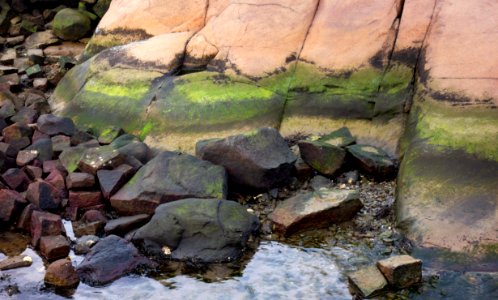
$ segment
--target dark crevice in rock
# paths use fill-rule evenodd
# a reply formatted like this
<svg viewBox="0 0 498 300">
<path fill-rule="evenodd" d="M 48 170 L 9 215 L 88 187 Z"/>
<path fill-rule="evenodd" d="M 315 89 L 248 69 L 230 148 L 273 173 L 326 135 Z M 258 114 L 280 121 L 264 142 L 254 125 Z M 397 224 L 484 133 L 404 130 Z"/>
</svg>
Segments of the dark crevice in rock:
<svg viewBox="0 0 498 300">
<path fill-rule="evenodd" d="M 257 4 L 253 3 L 248 3 L 236 2 L 228 5 L 228 6 L 233 5 L 245 5 L 261 7 L 268 6 L 275 6 L 291 10 L 291 11 L 296 12 L 293 8 L 279 4 L 275 3 L 261 3 Z"/>
<path fill-rule="evenodd" d="M 317 15 L 320 5 L 321 0 L 318 0 L 312 17 L 305 35 L 301 46 L 297 55 L 293 54 L 294 57 L 295 55 L 295 60 L 293 73 L 290 80 L 285 93 L 284 102 L 280 117 L 278 124 L 278 128 L 276 129 L 280 130 L 285 114 L 289 100 L 289 96 L 291 87 L 295 77 L 295 74 L 297 70 L 297 66 L 299 62 L 301 54 L 304 48 L 307 39 L 312 27 L 313 27 L 314 21 Z"/>
</svg>

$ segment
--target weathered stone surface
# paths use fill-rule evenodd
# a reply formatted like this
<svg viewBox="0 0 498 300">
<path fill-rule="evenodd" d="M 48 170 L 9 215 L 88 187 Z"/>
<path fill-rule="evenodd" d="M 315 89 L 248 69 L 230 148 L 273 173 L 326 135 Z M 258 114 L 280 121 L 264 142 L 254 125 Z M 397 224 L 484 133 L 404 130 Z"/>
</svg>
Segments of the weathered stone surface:
<svg viewBox="0 0 498 300">
<path fill-rule="evenodd" d="M 16 158 L 16 164 L 21 167 L 25 166 L 30 163 L 35 159 L 38 157 L 38 151 L 34 150 L 21 150 L 23 151 L 19 151 Z"/>
<path fill-rule="evenodd" d="M 355 143 L 356 143 L 356 139 L 353 137 L 351 133 L 347 127 L 342 127 L 342 128 L 322 136 L 318 141 L 339 147 L 344 147 L 349 146 Z"/>
<path fill-rule="evenodd" d="M 68 118 L 63 118 L 55 116 L 50 114 L 46 114 L 39 117 L 37 125 L 38 125 L 38 129 L 42 132 L 52 136 L 56 135 L 61 134 L 69 136 L 73 135 L 76 129 L 72 120 Z"/>
<path fill-rule="evenodd" d="M 87 235 L 99 235 L 103 229 L 105 225 L 105 222 L 99 221 L 88 222 L 83 220 L 79 222 L 74 222 L 73 220 L 72 224 L 73 230 L 76 237 L 81 237 Z"/>
<path fill-rule="evenodd" d="M 221 139 L 201 141 L 196 145 L 196 155 L 203 159 L 225 167 L 229 175 L 229 179 L 236 184 L 246 187 L 257 189 L 269 189 L 285 183 L 290 177 L 294 163 L 297 159 L 288 147 L 286 142 L 275 129 L 269 128 L 262 128 L 257 131 Z"/>
<path fill-rule="evenodd" d="M 376 266 L 370 266 L 361 269 L 351 274 L 349 274 L 348 279 L 351 292 L 360 296 L 364 298 L 371 298 L 377 296 L 386 289 L 388 283 L 382 274 Z"/>
<path fill-rule="evenodd" d="M 92 235 L 81 236 L 76 242 L 76 245 L 74 246 L 74 250 L 76 254 L 80 255 L 82 254 L 86 254 L 91 251 L 90 250 L 100 239 L 99 237 Z"/>
<path fill-rule="evenodd" d="M 230 261 L 239 258 L 242 250 L 248 239 L 258 228 L 259 223 L 257 217 L 248 213 L 244 207 L 234 201 L 211 199 L 185 199 L 159 206 L 150 222 L 136 232 L 133 236 L 133 241 L 140 244 L 151 253 L 159 256 L 164 255 L 164 247 L 170 248 L 172 259 L 206 262 Z"/>
<path fill-rule="evenodd" d="M 377 262 L 377 266 L 382 273 L 390 284 L 396 288 L 406 288 L 414 284 L 421 282 L 422 278 L 422 261 L 414 258 L 408 255 L 400 255 L 385 259 Z"/>
<path fill-rule="evenodd" d="M 22 256 L 9 257 L 1 261 L 0 262 L 0 271 L 3 271 L 17 268 L 28 267 L 32 265 L 32 258 L 24 255 Z"/>
<path fill-rule="evenodd" d="M 359 198 L 359 192 L 352 190 L 340 190 L 321 188 L 316 191 L 297 195 L 278 204 L 276 208 L 270 217 L 274 224 L 275 231 L 284 234 L 291 234 L 297 231 L 309 229 L 315 229 L 334 224 L 350 220 L 364 206 Z"/>
<path fill-rule="evenodd" d="M 368 174 L 373 175 L 377 179 L 389 178 L 394 176 L 396 168 L 394 161 L 390 158 L 388 154 L 381 149 L 373 146 L 367 145 L 353 145 L 346 148 L 350 154 L 351 154 L 359 168 Z"/>
<path fill-rule="evenodd" d="M 108 235 L 114 234 L 122 237 L 132 230 L 140 227 L 149 221 L 150 216 L 146 214 L 142 214 L 140 215 L 124 217 L 108 221 L 104 229 L 105 233 Z"/>
<path fill-rule="evenodd" d="M 41 161 L 42 162 L 48 161 L 53 159 L 53 152 L 52 141 L 48 138 L 41 138 L 33 142 L 34 143 L 25 149 L 27 150 L 36 151 L 38 155 L 37 154 L 37 159 Z"/>
<path fill-rule="evenodd" d="M 30 183 L 30 181 L 28 177 L 25 172 L 21 169 L 15 168 L 11 168 L 2 174 L 2 178 L 3 180 L 11 189 L 19 191 L 25 191 L 28 186 Z"/>
<path fill-rule="evenodd" d="M 98 205 L 102 204 L 102 196 L 100 191 L 94 191 L 96 192 L 88 191 L 70 191 L 69 194 L 69 206 L 81 208 L 89 207 Z"/>
<path fill-rule="evenodd" d="M 132 179 L 110 199 L 112 207 L 120 214 L 133 215 L 143 213 L 152 214 L 157 206 L 163 203 L 180 199 L 193 197 L 204 198 L 225 198 L 227 191 L 227 184 L 226 173 L 224 169 L 209 162 L 200 160 L 192 156 L 184 154 L 180 154 L 172 152 L 162 152 L 140 169 Z"/>
<path fill-rule="evenodd" d="M 15 220 L 18 215 L 22 212 L 23 208 L 28 204 L 22 195 L 14 191 L 6 189 L 0 189 L 0 223 L 6 224 L 10 223 Z"/>
<path fill-rule="evenodd" d="M 114 168 L 118 166 L 124 162 L 124 158 L 122 154 L 118 151 L 109 146 L 103 146 L 101 147 L 91 148 L 85 151 L 78 164 L 78 167 L 81 171 L 96 175 L 97 171 L 103 169 L 110 168 Z"/>
<path fill-rule="evenodd" d="M 43 48 L 56 43 L 59 41 L 57 37 L 53 34 L 53 31 L 49 30 L 45 31 L 43 31 L 34 33 L 30 35 L 26 38 L 25 44 L 24 44 L 27 49 Z"/>
<path fill-rule="evenodd" d="M 114 170 L 99 170 L 97 173 L 99 184 L 103 194 L 104 198 L 109 199 L 113 195 L 120 189 L 121 189 L 126 182 L 128 178 L 127 173 L 123 170 L 116 169 Z"/>
<path fill-rule="evenodd" d="M 56 236 L 45 236 L 40 238 L 40 253 L 49 261 L 53 260 L 67 257 L 69 253 L 70 249 L 70 245 L 68 239 L 61 235 Z"/>
<path fill-rule="evenodd" d="M 129 242 L 114 235 L 111 235 L 99 241 L 86 256 L 84 260 L 77 266 L 77 271 L 83 282 L 93 286 L 98 286 L 107 284 L 117 279 L 122 276 L 134 271 L 141 266 L 151 266 L 153 265 L 146 257 L 142 256 L 134 246 Z"/>
<path fill-rule="evenodd" d="M 19 150 L 24 148 L 31 143 L 30 138 L 33 134 L 33 130 L 25 124 L 19 123 L 15 123 L 7 127 L 2 130 L 2 134 L 5 142 L 10 144 Z"/>
<path fill-rule="evenodd" d="M 299 145 L 300 152 L 302 159 L 314 169 L 320 173 L 326 175 L 333 175 L 343 164 L 344 160 L 346 156 L 346 151 L 340 147 L 332 145 L 328 143 L 319 141 L 301 141 L 297 144 Z"/>
<path fill-rule="evenodd" d="M 112 127 L 106 128 L 103 130 L 98 138 L 99 143 L 103 145 L 106 145 L 111 143 L 118 137 L 123 134 L 124 134 L 124 132 L 122 128 L 116 127 Z"/>
<path fill-rule="evenodd" d="M 74 288 L 79 285 L 80 279 L 78 274 L 72 264 L 70 259 L 61 259 L 50 264 L 47 269 L 44 280 L 46 284 L 57 287 L 64 288 Z"/>
<path fill-rule="evenodd" d="M 46 236 L 56 236 L 61 234 L 63 226 L 60 216 L 47 212 L 33 211 L 31 219 L 31 227 L 32 245 L 36 247 L 38 244 L 41 237 Z"/>
<path fill-rule="evenodd" d="M 33 211 L 37 210 L 38 209 L 35 205 L 31 204 L 28 204 L 24 209 L 21 214 L 17 222 L 17 228 L 22 230 L 25 232 L 30 232 L 31 230 L 31 218 Z"/>
</svg>

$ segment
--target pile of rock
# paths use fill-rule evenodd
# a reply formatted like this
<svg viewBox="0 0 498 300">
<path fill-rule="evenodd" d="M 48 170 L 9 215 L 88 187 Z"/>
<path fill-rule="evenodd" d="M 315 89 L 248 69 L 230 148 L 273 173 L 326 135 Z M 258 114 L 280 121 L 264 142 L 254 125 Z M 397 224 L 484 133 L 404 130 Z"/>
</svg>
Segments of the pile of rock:
<svg viewBox="0 0 498 300">
<path fill-rule="evenodd" d="M 19 92 L 26 88 L 33 88 L 40 91 L 46 91 L 57 84 L 68 69 L 75 65 L 85 47 L 86 39 L 80 40 L 90 34 L 100 18 L 109 5 L 110 1 L 101 0 L 97 1 L 87 0 L 79 3 L 72 1 L 41 1 L 15 0 L 10 3 L 3 1 L 0 5 L 0 48 L 2 52 L 0 56 L 0 91 Z"/>
<path fill-rule="evenodd" d="M 422 261 L 414 258 L 408 255 L 401 255 L 378 261 L 376 265 L 367 267 L 359 270 L 353 273 L 348 276 L 350 289 L 351 293 L 361 298 L 370 298 L 379 296 L 390 288 L 397 289 L 404 289 L 421 282 L 422 276 Z"/>
</svg>

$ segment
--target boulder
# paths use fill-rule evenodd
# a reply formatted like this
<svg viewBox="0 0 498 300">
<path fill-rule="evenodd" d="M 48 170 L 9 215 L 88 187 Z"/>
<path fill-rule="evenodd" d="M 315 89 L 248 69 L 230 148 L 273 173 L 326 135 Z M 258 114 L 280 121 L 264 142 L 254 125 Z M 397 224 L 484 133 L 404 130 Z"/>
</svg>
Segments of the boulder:
<svg viewBox="0 0 498 300">
<path fill-rule="evenodd" d="M 351 190 L 342 190 L 321 188 L 315 191 L 299 194 L 278 204 L 270 217 L 274 224 L 275 231 L 279 233 L 287 235 L 301 230 L 312 229 L 316 229 L 327 226 L 331 224 L 335 224 L 350 220 L 363 206 L 357 191 Z"/>
<path fill-rule="evenodd" d="M 70 248 L 70 244 L 67 239 L 61 235 L 56 236 L 45 236 L 40 238 L 40 252 L 44 258 L 50 261 L 67 257 L 69 254 Z"/>
<path fill-rule="evenodd" d="M 92 286 L 99 286 L 107 284 L 125 275 L 134 271 L 143 266 L 148 267 L 152 267 L 155 265 L 145 257 L 141 255 L 137 249 L 129 242 L 114 235 L 112 235 L 100 240 L 85 257 L 85 259 L 77 266 L 77 271 L 82 281 Z"/>
<path fill-rule="evenodd" d="M 53 136 L 60 134 L 71 136 L 75 133 L 76 129 L 74 124 L 72 120 L 68 118 L 64 118 L 58 117 L 50 114 L 46 114 L 39 117 L 37 122 L 38 129 L 42 132 L 47 134 Z"/>
<path fill-rule="evenodd" d="M 85 36 L 91 29 L 91 21 L 88 16 L 81 12 L 74 9 L 66 8 L 61 10 L 56 14 L 52 23 L 53 30 L 55 35 L 60 38 L 64 40 L 74 41 L 79 39 Z"/>
<path fill-rule="evenodd" d="M 72 264 L 70 259 L 62 259 L 54 262 L 49 265 L 46 271 L 45 275 L 44 280 L 46 284 L 60 288 L 75 288 L 79 285 L 80 279 L 78 274 Z"/>
<path fill-rule="evenodd" d="M 47 182 L 42 180 L 38 180 L 30 184 L 27 190 L 26 195 L 26 199 L 31 203 L 42 210 L 48 210 L 53 211 L 58 209 L 60 205 L 62 200 L 60 191 L 56 187 L 51 184 Z"/>
<path fill-rule="evenodd" d="M 338 146 L 332 145 L 328 143 L 320 141 L 301 141 L 298 143 L 299 147 L 301 156 L 304 161 L 314 169 L 320 173 L 326 175 L 330 176 L 334 174 L 343 164 L 344 160 L 346 156 L 346 151 Z"/>
<path fill-rule="evenodd" d="M 142 214 L 140 213 L 152 214 L 157 206 L 163 203 L 180 199 L 193 197 L 204 198 L 225 198 L 227 191 L 226 173 L 224 169 L 209 162 L 201 160 L 189 155 L 170 152 L 162 152 L 140 169 L 130 181 L 114 195 L 110 198 L 111 206 L 120 214 L 129 215 Z"/>
<path fill-rule="evenodd" d="M 257 217 L 248 213 L 246 209 L 236 202 L 226 200 L 210 199 L 184 199 L 159 206 L 156 210 L 154 215 L 149 223 L 137 230 L 132 239 L 134 243 L 139 244 L 152 254 L 159 256 L 164 255 L 165 248 L 170 250 L 172 259 L 185 261 L 208 262 L 224 262 L 238 259 L 250 236 L 255 233 L 259 225 Z"/>
<path fill-rule="evenodd" d="M 33 211 L 34 211 L 38 209 L 35 205 L 31 204 L 28 204 L 23 210 L 17 222 L 17 228 L 20 229 L 25 232 L 30 232 L 31 228 L 31 219 Z"/>
<path fill-rule="evenodd" d="M 354 295 L 357 295 L 362 298 L 372 298 L 377 296 L 383 292 L 387 287 L 388 283 L 382 274 L 376 266 L 368 266 L 348 275 L 348 278 L 350 290 Z"/>
<path fill-rule="evenodd" d="M 395 162 L 391 159 L 387 153 L 381 149 L 377 147 L 368 145 L 362 145 L 358 144 L 347 147 L 348 153 L 350 153 L 358 167 L 366 173 L 371 175 L 378 179 L 392 178 L 395 174 L 396 170 L 396 166 Z"/>
<path fill-rule="evenodd" d="M 414 284 L 421 282 L 422 278 L 422 261 L 414 258 L 408 255 L 401 255 L 395 256 L 377 262 L 377 266 L 383 274 L 391 286 L 399 289 L 406 288 Z"/>
<path fill-rule="evenodd" d="M 278 131 L 272 128 L 263 128 L 252 132 L 222 139 L 200 141 L 196 146 L 196 155 L 203 159 L 226 168 L 230 181 L 236 184 L 244 187 L 263 190 L 277 187 L 288 182 L 291 176 L 296 158 L 289 148 L 287 144 Z"/>
</svg>

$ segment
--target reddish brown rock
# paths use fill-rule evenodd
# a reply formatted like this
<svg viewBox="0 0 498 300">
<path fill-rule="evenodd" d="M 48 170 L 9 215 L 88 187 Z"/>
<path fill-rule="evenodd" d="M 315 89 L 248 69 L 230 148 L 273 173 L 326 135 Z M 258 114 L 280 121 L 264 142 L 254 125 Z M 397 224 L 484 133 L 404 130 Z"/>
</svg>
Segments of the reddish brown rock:
<svg viewBox="0 0 498 300">
<path fill-rule="evenodd" d="M 30 163 L 38 157 L 38 151 L 34 150 L 22 150 L 18 152 L 18 154 L 16 160 L 17 165 L 21 167 L 28 165 Z"/>
<path fill-rule="evenodd" d="M 0 189 L 0 223 L 9 223 L 15 220 L 19 214 L 27 204 L 27 202 L 22 195 L 14 191 L 5 189 Z"/>
<path fill-rule="evenodd" d="M 15 190 L 22 191 L 26 190 L 26 189 L 30 183 L 30 179 L 22 169 L 15 168 L 11 168 L 6 171 L 2 176 L 3 181 L 12 189 Z"/>
<path fill-rule="evenodd" d="M 60 193 L 60 197 L 63 198 L 67 197 L 67 193 L 66 188 L 64 174 L 60 171 L 56 169 L 57 170 L 53 170 L 46 178 L 45 181 L 49 183 L 55 187 L 59 192 Z"/>
<path fill-rule="evenodd" d="M 79 221 L 81 222 L 72 222 L 72 225 L 74 233 L 76 237 L 81 237 L 87 235 L 99 235 L 103 229 L 105 225 L 105 223 L 100 221 L 90 222 L 85 222 Z"/>
<path fill-rule="evenodd" d="M 24 169 L 25 173 L 33 180 L 39 179 L 41 178 L 43 174 L 43 170 L 39 167 L 33 166 L 26 166 Z"/>
<path fill-rule="evenodd" d="M 9 257 L 1 261 L 0 262 L 0 271 L 3 271 L 18 268 L 24 267 L 28 267 L 32 265 L 32 258 L 28 256 L 22 255 L 21 256 Z"/>
<path fill-rule="evenodd" d="M 67 239 L 61 235 L 56 236 L 45 236 L 40 238 L 40 253 L 49 261 L 53 260 L 67 257 L 69 253 L 70 249 L 70 245 Z"/>
<path fill-rule="evenodd" d="M 103 146 L 101 147 L 91 148 L 86 151 L 79 162 L 78 167 L 81 171 L 89 173 L 95 175 L 98 170 L 116 167 L 125 162 L 124 156 L 120 152 L 109 146 Z"/>
<path fill-rule="evenodd" d="M 71 138 L 68 136 L 62 135 L 58 135 L 51 138 L 53 146 L 53 151 L 57 153 L 59 153 L 68 148 L 71 146 Z"/>
<path fill-rule="evenodd" d="M 30 232 L 31 228 L 31 219 L 33 211 L 34 211 L 38 209 L 35 205 L 31 204 L 28 204 L 24 209 L 21 214 L 17 222 L 17 228 L 22 230 L 26 232 Z"/>
<path fill-rule="evenodd" d="M 88 223 L 97 222 L 107 223 L 107 219 L 103 214 L 101 211 L 97 210 L 87 210 L 82 217 L 81 221 L 84 222 Z"/>
<path fill-rule="evenodd" d="M 26 193 L 26 199 L 30 202 L 35 205 L 39 208 L 43 210 L 54 210 L 58 209 L 60 205 L 62 200 L 60 192 L 56 187 L 51 184 L 43 180 L 39 180 L 30 184 Z"/>
<path fill-rule="evenodd" d="M 43 172 L 46 173 L 50 173 L 54 171 L 54 170 L 65 171 L 65 169 L 60 160 L 56 159 L 58 160 L 52 160 L 44 161 L 43 164 Z"/>
<path fill-rule="evenodd" d="M 80 281 L 79 275 L 76 270 L 73 266 L 70 259 L 61 259 L 50 264 L 47 269 L 44 280 L 46 284 L 62 288 L 73 288 L 77 287 Z"/>
<path fill-rule="evenodd" d="M 83 173 L 76 172 L 69 174 L 66 178 L 66 184 L 68 189 L 72 189 L 85 188 L 93 187 L 95 184 L 95 176 L 91 174 L 87 173 Z"/>
<path fill-rule="evenodd" d="M 96 206 L 102 204 L 102 197 L 101 192 L 74 191 L 70 191 L 69 194 L 69 206 L 81 208 Z"/>
<path fill-rule="evenodd" d="M 32 129 L 26 125 L 21 123 L 15 123 L 3 129 L 2 132 L 5 142 L 12 145 L 18 149 L 22 149 L 26 147 L 32 143 L 30 139 L 33 133 Z"/>
<path fill-rule="evenodd" d="M 274 211 L 269 217 L 274 223 L 275 232 L 288 235 L 300 230 L 320 228 L 335 223 L 340 223 L 351 219 L 364 206 L 360 200 L 358 192 L 353 190 L 338 190 L 322 188 L 315 192 L 310 192 L 297 195 L 278 204 Z"/>
<path fill-rule="evenodd" d="M 422 278 L 422 261 L 414 258 L 408 255 L 399 255 L 382 260 L 377 262 L 377 266 L 382 273 L 390 284 L 396 288 L 406 288 L 412 285 L 420 282 Z"/>
<path fill-rule="evenodd" d="M 114 170 L 98 170 L 97 175 L 102 192 L 105 198 L 108 199 L 120 189 L 126 183 L 128 178 L 127 174 L 125 170 L 116 169 Z"/>
<path fill-rule="evenodd" d="M 63 226 L 60 216 L 47 212 L 33 211 L 31 219 L 31 226 L 32 246 L 38 246 L 39 241 L 42 236 L 56 236 L 61 234 Z"/>
<path fill-rule="evenodd" d="M 129 232 L 144 225 L 150 218 L 150 216 L 146 214 L 139 215 L 126 217 L 123 217 L 116 219 L 108 221 L 104 229 L 107 236 L 112 234 L 123 237 Z"/>
</svg>

